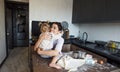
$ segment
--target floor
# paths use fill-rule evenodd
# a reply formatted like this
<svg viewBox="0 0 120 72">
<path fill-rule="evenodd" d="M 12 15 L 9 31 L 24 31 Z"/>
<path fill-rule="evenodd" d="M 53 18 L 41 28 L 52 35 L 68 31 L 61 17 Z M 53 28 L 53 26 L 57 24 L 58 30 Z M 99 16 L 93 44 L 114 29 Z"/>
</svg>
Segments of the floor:
<svg viewBox="0 0 120 72">
<path fill-rule="evenodd" d="M 29 71 L 28 62 L 28 47 L 16 47 L 18 48 L 14 48 L 13 51 L 12 49 L 8 57 L 0 69 L 0 72 L 31 72 Z"/>
</svg>

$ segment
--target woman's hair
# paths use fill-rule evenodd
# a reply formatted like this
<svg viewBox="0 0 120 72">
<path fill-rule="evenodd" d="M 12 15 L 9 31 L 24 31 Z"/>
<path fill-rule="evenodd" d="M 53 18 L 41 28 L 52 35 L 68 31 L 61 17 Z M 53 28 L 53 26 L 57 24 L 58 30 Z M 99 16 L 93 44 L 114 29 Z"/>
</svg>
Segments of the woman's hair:
<svg viewBox="0 0 120 72">
<path fill-rule="evenodd" d="M 52 22 L 52 25 L 55 24 L 58 26 L 59 31 L 63 31 L 63 28 L 60 22 Z"/>
</svg>

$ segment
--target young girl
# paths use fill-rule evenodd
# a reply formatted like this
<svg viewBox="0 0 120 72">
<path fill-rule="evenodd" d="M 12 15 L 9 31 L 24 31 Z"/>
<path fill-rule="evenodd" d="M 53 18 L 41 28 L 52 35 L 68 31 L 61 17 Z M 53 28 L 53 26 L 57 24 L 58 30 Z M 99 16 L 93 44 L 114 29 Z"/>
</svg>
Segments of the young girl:
<svg viewBox="0 0 120 72">
<path fill-rule="evenodd" d="M 41 30 L 41 35 L 46 34 L 51 36 L 48 38 L 44 38 L 41 42 L 39 46 L 41 49 L 42 50 L 47 50 L 53 47 L 52 44 L 52 33 L 50 33 L 50 25 L 47 23 L 42 23 L 40 28 Z"/>
<path fill-rule="evenodd" d="M 39 45 L 40 50 L 51 50 L 53 47 L 53 41 L 56 39 L 60 38 L 62 35 L 62 33 L 57 35 L 55 35 L 51 32 L 50 31 L 50 27 L 49 23 L 45 22 L 43 23 L 41 23 L 40 27 L 41 35 L 40 36 L 44 35 L 48 35 L 48 37 L 46 37 L 43 39 L 42 40 L 40 44 Z M 51 56 L 41 54 L 41 57 L 45 58 L 49 58 Z"/>
<path fill-rule="evenodd" d="M 46 33 L 42 34 L 38 40 L 34 47 L 35 51 L 38 47 L 37 53 L 40 55 L 45 55 L 53 57 L 51 63 L 48 65 L 51 67 L 58 68 L 56 69 L 60 69 L 62 68 L 58 65 L 56 63 L 62 53 L 61 52 L 64 41 L 64 39 L 60 36 L 62 31 L 62 28 L 61 23 L 55 22 L 52 23 L 51 31 L 53 34 L 54 37 L 55 34 L 55 38 L 53 37 L 53 47 L 49 50 L 41 50 L 39 47 L 39 46 L 43 39 L 47 38 L 51 38 L 51 36 Z"/>
</svg>

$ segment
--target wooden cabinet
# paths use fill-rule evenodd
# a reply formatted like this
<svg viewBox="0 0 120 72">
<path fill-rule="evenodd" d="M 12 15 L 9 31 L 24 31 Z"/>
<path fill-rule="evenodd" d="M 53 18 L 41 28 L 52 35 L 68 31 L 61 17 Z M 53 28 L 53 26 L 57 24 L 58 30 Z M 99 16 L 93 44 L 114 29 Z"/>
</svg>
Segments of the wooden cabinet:
<svg viewBox="0 0 120 72">
<path fill-rule="evenodd" d="M 120 4 L 120 0 L 73 0 L 73 12 L 72 19 L 72 23 L 91 23 L 95 22 L 93 23 L 98 22 L 108 22 L 120 20 L 120 8 L 119 10 Z"/>
<path fill-rule="evenodd" d="M 29 55 L 28 53 L 29 57 L 28 55 L 29 59 L 29 62 L 30 72 L 67 72 L 63 69 L 56 69 L 48 66 L 52 59 L 53 58 L 43 58 L 34 51 L 33 52 L 33 47 L 35 47 L 30 45 L 29 48 Z"/>
<path fill-rule="evenodd" d="M 82 51 L 86 51 L 85 50 L 77 46 L 72 44 L 71 47 L 71 49 L 69 50 L 74 51 L 80 51 L 78 50 Z"/>
<path fill-rule="evenodd" d="M 62 52 L 66 52 L 70 51 L 71 45 L 72 44 L 64 44 L 62 50 Z"/>
<path fill-rule="evenodd" d="M 71 45 L 71 49 L 69 50 L 74 51 L 83 51 L 87 53 L 88 54 L 90 54 L 94 57 L 92 58 L 96 58 L 98 61 L 99 63 L 102 59 L 103 62 L 107 62 L 107 58 L 103 57 L 99 55 L 89 51 L 84 48 L 81 48 L 75 45 Z"/>
</svg>

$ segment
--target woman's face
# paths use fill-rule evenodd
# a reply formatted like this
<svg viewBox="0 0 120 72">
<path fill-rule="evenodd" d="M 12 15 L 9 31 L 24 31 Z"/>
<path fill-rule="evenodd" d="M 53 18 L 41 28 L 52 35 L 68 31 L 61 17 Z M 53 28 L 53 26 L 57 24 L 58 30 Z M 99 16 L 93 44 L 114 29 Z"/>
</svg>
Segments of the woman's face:
<svg viewBox="0 0 120 72">
<path fill-rule="evenodd" d="M 51 32 L 53 32 L 55 34 L 61 33 L 60 32 L 58 28 L 58 25 L 57 24 L 53 24 L 51 28 Z"/>
</svg>

